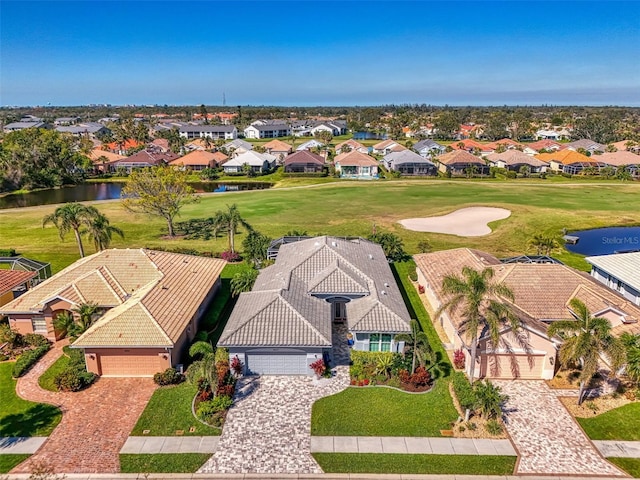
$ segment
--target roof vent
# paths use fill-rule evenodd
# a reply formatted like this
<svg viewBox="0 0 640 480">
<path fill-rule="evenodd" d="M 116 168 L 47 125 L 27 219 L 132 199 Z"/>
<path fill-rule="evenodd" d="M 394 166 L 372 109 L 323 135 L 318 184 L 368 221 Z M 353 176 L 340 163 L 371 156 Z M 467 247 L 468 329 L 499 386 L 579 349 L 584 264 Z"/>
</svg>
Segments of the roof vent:
<svg viewBox="0 0 640 480">
<path fill-rule="evenodd" d="M 384 290 L 382 290 L 381 293 L 382 295 L 386 295 L 388 293 Z"/>
<path fill-rule="evenodd" d="M 373 255 L 371 254 L 368 255 L 369 259 L 373 259 Z"/>
<path fill-rule="evenodd" d="M 316 241 L 314 244 L 314 246 L 318 247 L 319 245 L 320 247 L 320 243 Z"/>
<path fill-rule="evenodd" d="M 385 282 L 384 285 L 384 286 L 388 288 L 389 287 L 389 283 Z"/>
<path fill-rule="evenodd" d="M 333 247 L 337 247 L 337 242 L 333 241 L 332 240 L 331 244 Z"/>
</svg>

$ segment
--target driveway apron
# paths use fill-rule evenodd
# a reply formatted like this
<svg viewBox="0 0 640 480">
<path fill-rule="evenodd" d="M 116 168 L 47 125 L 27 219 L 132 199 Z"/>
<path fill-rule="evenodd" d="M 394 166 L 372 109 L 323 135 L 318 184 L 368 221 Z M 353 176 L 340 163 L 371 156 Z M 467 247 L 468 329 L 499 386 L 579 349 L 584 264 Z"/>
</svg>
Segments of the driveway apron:
<svg viewBox="0 0 640 480">
<path fill-rule="evenodd" d="M 506 427 L 520 455 L 515 474 L 564 475 L 623 476 L 627 476 L 603 458 L 562 404 L 555 393 L 542 381 L 497 381 L 493 382 L 502 388 L 504 394 L 510 395 L 506 407 Z"/>
<path fill-rule="evenodd" d="M 11 473 L 30 473 L 35 464 L 49 469 L 55 473 L 115 473 L 120 471 L 119 452 L 156 387 L 151 378 L 101 378 L 93 385 L 86 390 L 74 393 L 57 393 L 44 390 L 38 384 L 38 379 L 42 373 L 62 355 L 62 345 L 56 345 L 23 377 L 19 379 L 17 386 L 18 395 L 27 400 L 56 405 L 63 411 L 62 420 L 41 448 L 31 457 L 13 469 Z"/>
</svg>

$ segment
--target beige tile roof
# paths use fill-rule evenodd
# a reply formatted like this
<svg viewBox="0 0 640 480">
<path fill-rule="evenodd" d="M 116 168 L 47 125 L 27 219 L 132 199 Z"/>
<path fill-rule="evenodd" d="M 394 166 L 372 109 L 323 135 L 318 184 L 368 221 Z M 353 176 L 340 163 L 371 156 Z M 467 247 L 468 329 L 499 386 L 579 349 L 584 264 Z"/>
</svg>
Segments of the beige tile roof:
<svg viewBox="0 0 640 480">
<path fill-rule="evenodd" d="M 149 326 L 148 315 L 172 342 L 177 341 L 217 280 L 226 262 L 218 259 L 140 249 L 109 249 L 81 259 L 0 309 L 0 313 L 41 313 L 45 303 L 59 296 L 76 303 L 95 302 L 104 307 L 113 307 L 99 321 L 100 325 L 114 321 L 115 326 L 124 325 L 119 313 L 125 314 L 124 318 L 133 321 L 136 317 Z M 91 337 L 91 345 L 118 346 L 121 338 L 126 337 L 124 329 L 122 335 L 113 335 L 113 327 L 101 327 L 84 334 Z M 140 337 L 138 346 L 149 345 L 144 343 L 151 335 Z M 77 344 L 84 345 L 84 335 L 78 339 Z M 134 304 L 139 304 L 141 309 L 130 310 Z"/>
<path fill-rule="evenodd" d="M 494 153 L 487 155 L 487 159 L 493 162 L 502 161 L 509 166 L 525 164 L 534 167 L 539 167 L 548 165 L 547 163 L 517 150 L 508 150 L 501 153 Z"/>
<path fill-rule="evenodd" d="M 445 165 L 464 164 L 464 165 L 473 164 L 486 164 L 481 159 L 464 150 L 455 150 L 438 156 L 434 159 Z"/>
<path fill-rule="evenodd" d="M 618 167 L 619 166 L 636 165 L 640 164 L 640 155 L 624 150 L 620 150 L 616 152 L 607 152 L 600 155 L 594 155 L 589 158 L 605 163 L 609 165 Z"/>
<path fill-rule="evenodd" d="M 121 160 L 127 157 L 109 151 L 103 150 L 99 147 L 93 149 L 89 154 L 89 158 L 95 163 L 101 163 L 104 157 L 106 163 L 113 161 Z"/>
<path fill-rule="evenodd" d="M 343 166 L 377 166 L 378 162 L 370 156 L 362 153 L 356 150 L 349 151 L 351 152 L 342 153 L 334 158 L 334 163 Z"/>
<path fill-rule="evenodd" d="M 17 287 L 26 283 L 34 277 L 36 276 L 37 272 L 32 271 L 12 270 L 8 270 L 0 269 L 0 295 L 12 290 Z"/>
<path fill-rule="evenodd" d="M 336 151 L 340 150 L 345 146 L 350 146 L 353 150 L 364 149 L 368 148 L 363 145 L 363 144 L 352 139 L 349 139 L 335 146 Z"/>
<path fill-rule="evenodd" d="M 289 152 L 292 150 L 292 146 L 278 139 L 275 139 L 271 141 L 264 144 L 263 147 L 268 151 L 285 152 Z"/>
<path fill-rule="evenodd" d="M 177 158 L 169 162 L 169 165 L 176 166 L 208 166 L 216 164 L 216 158 L 213 153 L 201 150 L 196 150 L 178 158 Z"/>
</svg>

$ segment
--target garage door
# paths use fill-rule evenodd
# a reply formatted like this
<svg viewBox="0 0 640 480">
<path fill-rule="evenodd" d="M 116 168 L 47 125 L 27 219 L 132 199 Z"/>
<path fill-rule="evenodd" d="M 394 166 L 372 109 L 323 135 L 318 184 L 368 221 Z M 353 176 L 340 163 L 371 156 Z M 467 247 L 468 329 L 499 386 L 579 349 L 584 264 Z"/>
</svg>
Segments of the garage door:
<svg viewBox="0 0 640 480">
<path fill-rule="evenodd" d="M 99 358 L 101 373 L 104 376 L 150 376 L 163 370 L 160 357 L 156 354 L 133 354 L 100 354 Z"/>
<path fill-rule="evenodd" d="M 246 354 L 246 366 L 249 374 L 260 375 L 307 375 L 309 372 L 306 354 Z"/>
<path fill-rule="evenodd" d="M 542 376 L 542 369 L 545 357 L 544 355 L 511 355 L 506 354 L 502 355 L 484 355 L 481 362 L 481 377 L 512 379 L 512 378 L 533 379 L 540 379 Z"/>
</svg>

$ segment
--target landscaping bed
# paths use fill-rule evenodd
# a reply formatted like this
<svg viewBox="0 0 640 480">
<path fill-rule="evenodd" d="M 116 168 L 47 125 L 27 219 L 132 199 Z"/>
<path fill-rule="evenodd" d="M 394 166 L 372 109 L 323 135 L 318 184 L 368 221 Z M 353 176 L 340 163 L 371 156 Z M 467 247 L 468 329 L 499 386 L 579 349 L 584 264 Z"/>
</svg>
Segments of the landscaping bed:
<svg viewBox="0 0 640 480">
<path fill-rule="evenodd" d="M 345 453 L 312 453 L 313 456 L 321 467 L 326 473 L 363 473 L 430 474 L 507 475 L 513 474 L 516 461 L 516 457 L 506 456 L 447 455 L 395 454 L 367 454 Z"/>
<path fill-rule="evenodd" d="M 184 453 L 180 454 L 120 454 L 120 469 L 121 473 L 195 473 L 211 456 L 211 454 L 191 453 Z"/>
<path fill-rule="evenodd" d="M 24 400 L 16 395 L 16 380 L 12 378 L 14 362 L 1 362 L 0 367 L 0 409 L 0 437 L 7 437 L 18 436 L 22 437 L 39 436 L 48 436 L 60 421 L 62 415 L 59 409 L 51 405 L 35 403 Z"/>
</svg>

